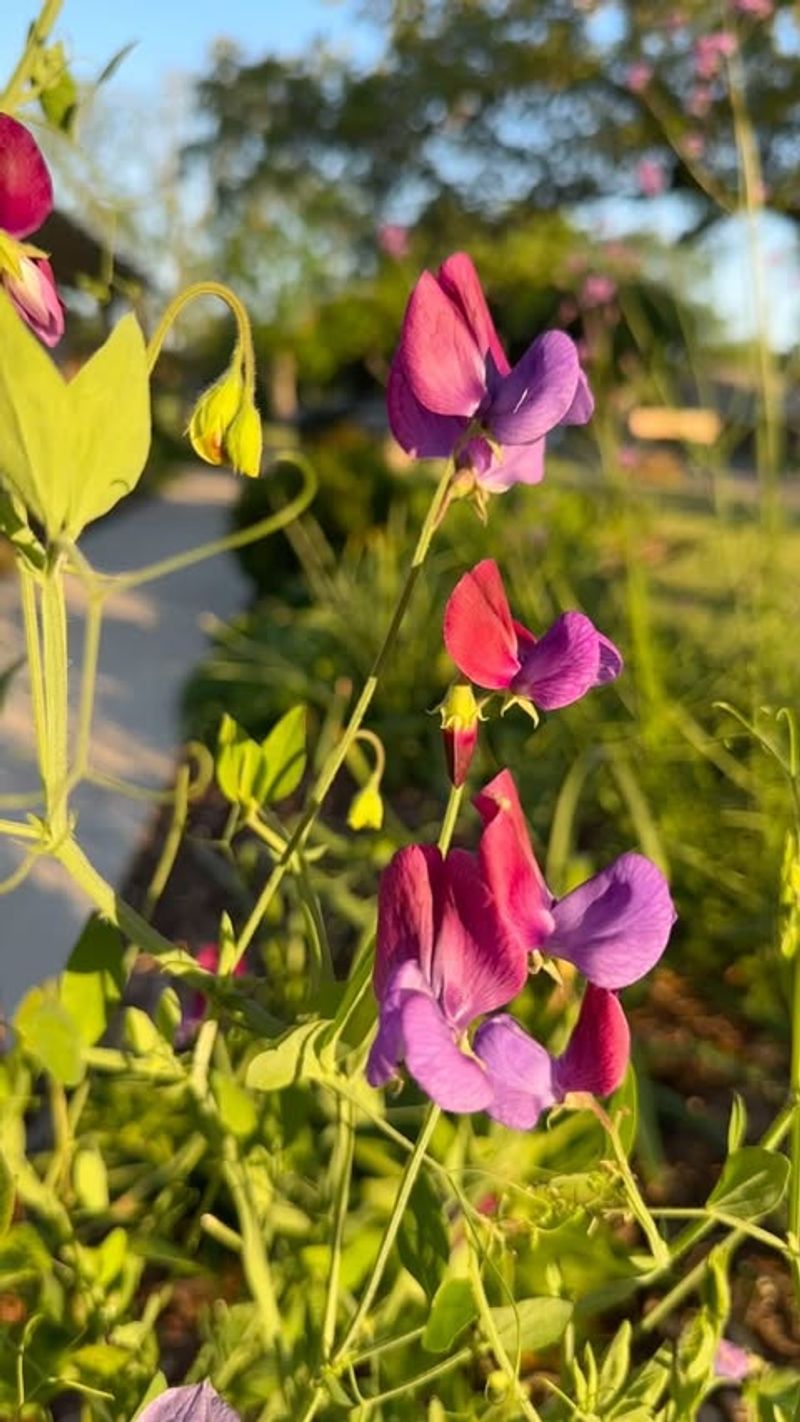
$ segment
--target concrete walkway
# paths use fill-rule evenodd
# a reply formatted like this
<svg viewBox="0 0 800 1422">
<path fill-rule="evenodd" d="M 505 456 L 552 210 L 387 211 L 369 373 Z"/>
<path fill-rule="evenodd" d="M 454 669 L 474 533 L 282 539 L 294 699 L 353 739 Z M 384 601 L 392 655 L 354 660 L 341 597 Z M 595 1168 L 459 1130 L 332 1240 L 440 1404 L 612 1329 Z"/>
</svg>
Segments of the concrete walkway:
<svg viewBox="0 0 800 1422">
<path fill-rule="evenodd" d="M 225 554 L 108 600 L 104 616 L 92 742 L 92 765 L 101 772 L 159 788 L 169 781 L 179 744 L 178 709 L 183 683 L 206 650 L 209 616 L 227 620 L 245 605 L 248 586 L 233 555 Z M 234 476 L 200 468 L 179 476 L 160 496 L 136 502 L 86 534 L 81 546 L 96 569 L 109 572 L 133 569 L 219 537 L 228 531 L 230 511 L 241 484 Z M 0 898 L 0 1009 L 9 1014 L 29 986 L 61 970 L 89 909 L 81 893 L 51 861 L 41 860 L 22 885 Z M 73 799 L 79 818 L 78 837 L 89 858 L 112 884 L 120 882 L 153 816 L 153 805 L 83 784 Z M 0 795 L 36 789 L 30 698 L 26 671 L 17 674 L 0 715 Z M 0 673 L 23 651 L 17 579 L 12 576 L 0 582 Z M 69 579 L 71 706 L 76 706 L 84 628 L 82 589 L 75 579 Z M 0 838 L 0 879 L 5 879 L 19 862 L 19 854 Z"/>
</svg>

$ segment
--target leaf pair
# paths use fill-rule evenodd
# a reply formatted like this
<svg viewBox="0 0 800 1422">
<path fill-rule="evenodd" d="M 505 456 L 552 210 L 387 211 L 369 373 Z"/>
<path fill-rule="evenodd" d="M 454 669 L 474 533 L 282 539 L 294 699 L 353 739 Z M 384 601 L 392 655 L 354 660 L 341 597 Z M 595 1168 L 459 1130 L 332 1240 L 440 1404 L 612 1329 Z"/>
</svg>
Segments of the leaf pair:
<svg viewBox="0 0 800 1422">
<path fill-rule="evenodd" d="M 120 321 L 109 338 L 70 381 L 66 380 L 4 296 L 0 301 L 0 481 L 52 539 L 62 534 L 76 540 L 87 524 L 105 513 L 136 486 L 146 462 L 151 441 L 149 382 L 144 339 L 136 318 L 129 314 Z"/>
</svg>

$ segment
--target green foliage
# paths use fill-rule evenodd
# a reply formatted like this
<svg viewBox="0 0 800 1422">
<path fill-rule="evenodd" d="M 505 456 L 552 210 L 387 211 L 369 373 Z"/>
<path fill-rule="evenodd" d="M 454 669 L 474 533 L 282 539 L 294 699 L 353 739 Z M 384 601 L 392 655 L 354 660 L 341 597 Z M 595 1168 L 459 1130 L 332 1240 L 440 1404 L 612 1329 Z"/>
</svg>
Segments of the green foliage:
<svg viewBox="0 0 800 1422">
<path fill-rule="evenodd" d="M 448 1235 L 442 1217 L 441 1199 L 425 1175 L 417 1180 L 401 1223 L 398 1235 L 398 1249 L 403 1265 L 422 1287 L 430 1300 L 435 1299 L 449 1260 L 450 1246 Z"/>
<path fill-rule="evenodd" d="M 445 1278 L 433 1297 L 421 1341 L 424 1349 L 435 1354 L 448 1352 L 459 1335 L 473 1322 L 477 1315 L 477 1307 L 471 1282 L 467 1278 Z"/>
<path fill-rule="evenodd" d="M 708 1200 L 709 1210 L 743 1219 L 756 1219 L 776 1208 L 785 1194 L 789 1176 L 789 1162 L 783 1155 L 757 1147 L 744 1146 L 732 1151 L 725 1163 L 722 1174 Z"/>
<path fill-rule="evenodd" d="M 306 707 L 297 705 L 283 716 L 259 745 L 226 712 L 219 729 L 216 765 L 218 783 L 225 797 L 246 811 L 286 798 L 296 790 L 302 779 L 306 762 L 305 737 Z"/>
</svg>

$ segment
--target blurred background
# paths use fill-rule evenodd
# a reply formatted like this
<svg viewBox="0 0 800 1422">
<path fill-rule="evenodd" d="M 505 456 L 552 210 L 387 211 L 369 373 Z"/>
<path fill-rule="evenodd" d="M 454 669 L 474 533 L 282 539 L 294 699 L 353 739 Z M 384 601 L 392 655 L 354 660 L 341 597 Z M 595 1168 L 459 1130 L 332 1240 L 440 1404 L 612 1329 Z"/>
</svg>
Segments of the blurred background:
<svg viewBox="0 0 800 1422">
<path fill-rule="evenodd" d="M 386 829 L 360 838 L 327 882 L 339 920 L 358 922 L 378 869 L 399 842 L 435 830 L 447 790 L 435 708 L 453 672 L 440 644 L 443 600 L 464 568 L 490 554 L 503 565 L 515 614 L 536 632 L 565 607 L 583 607 L 626 653 L 625 677 L 535 729 L 521 714 L 485 726 L 474 780 L 513 767 L 553 891 L 560 892 L 626 848 L 639 847 L 669 872 L 681 918 L 665 965 L 638 1003 L 638 1037 L 662 1112 L 716 1147 L 722 1130 L 713 1092 L 780 1083 L 787 1039 L 786 974 L 777 950 L 780 869 L 793 809 L 779 760 L 794 754 L 783 707 L 798 708 L 797 338 L 800 309 L 797 143 L 800 6 L 775 0 L 607 4 L 561 0 L 298 0 L 290 7 L 260 0 L 105 7 L 69 0 L 59 31 L 71 69 L 41 137 L 56 174 L 59 210 L 42 236 L 71 307 L 67 355 L 79 358 L 130 301 L 149 324 L 178 286 L 210 275 L 232 283 L 254 317 L 267 450 L 302 448 L 321 479 L 314 508 L 284 539 L 243 554 L 250 603 L 242 615 L 214 627 L 213 649 L 192 675 L 183 700 L 184 732 L 213 744 L 223 708 L 260 736 L 285 709 L 305 699 L 324 741 L 367 671 L 397 593 L 436 471 L 411 464 L 388 436 L 382 392 L 409 291 L 421 270 L 464 248 L 473 256 L 512 359 L 545 327 L 562 326 L 579 342 L 598 403 L 593 424 L 552 439 L 545 484 L 493 499 L 486 531 L 466 506 L 449 514 L 370 721 L 388 749 Z M 213 303 L 193 306 L 157 368 L 151 490 L 186 467 L 185 427 L 194 397 L 227 364 L 232 329 Z M 160 918 L 165 931 L 202 940 L 219 916 L 184 876 Z M 266 478 L 242 485 L 233 519 L 242 525 L 280 503 L 293 477 L 268 455 Z M 0 63 L 11 64 L 23 27 L 2 21 Z M 333 820 L 345 818 L 352 784 L 332 799 Z M 756 728 L 748 734 L 724 701 Z"/>
</svg>

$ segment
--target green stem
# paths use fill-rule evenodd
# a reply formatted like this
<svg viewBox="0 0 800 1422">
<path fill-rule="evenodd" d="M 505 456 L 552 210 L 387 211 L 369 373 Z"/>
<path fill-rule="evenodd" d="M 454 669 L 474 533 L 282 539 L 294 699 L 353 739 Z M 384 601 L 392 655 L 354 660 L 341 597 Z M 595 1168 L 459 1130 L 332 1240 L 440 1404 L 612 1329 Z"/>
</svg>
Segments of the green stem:
<svg viewBox="0 0 800 1422">
<path fill-rule="evenodd" d="M 443 857 L 447 854 L 450 847 L 464 791 L 463 785 L 451 787 L 438 841 L 438 847 Z"/>
<path fill-rule="evenodd" d="M 338 1365 L 356 1340 L 367 1318 L 378 1290 L 412 1191 L 424 1161 L 427 1149 L 441 1113 L 439 1107 L 430 1104 L 424 1123 L 413 1151 L 406 1164 L 393 1208 L 382 1239 L 369 1281 L 343 1339 L 331 1360 L 332 1366 Z"/>
<path fill-rule="evenodd" d="M 64 0 L 44 0 L 40 13 L 31 25 L 24 51 L 0 97 L 0 112 L 13 114 L 26 97 L 24 92 L 34 70 L 40 51 L 45 44 L 57 20 Z"/>
<path fill-rule="evenodd" d="M 19 577 L 27 660 L 30 680 L 35 739 L 37 747 L 41 780 L 50 779 L 49 760 L 49 749 L 39 622 L 36 592 L 36 580 L 25 563 L 19 558 L 17 564 Z M 48 765 L 45 773 L 44 763 Z"/>
<path fill-rule="evenodd" d="M 403 622 L 417 581 L 445 506 L 452 471 L 449 464 L 438 485 L 422 528 L 409 570 L 388 628 L 369 675 L 345 730 L 323 765 L 315 782 L 305 808 L 237 940 L 237 963 L 243 955 L 253 938 L 289 867 L 292 856 L 304 843 L 340 769 L 346 760 L 375 694 L 380 677 Z"/>
<path fill-rule="evenodd" d="M 790 1094 L 794 1108 L 793 1112 L 790 1143 L 790 1154 L 791 1170 L 788 1209 L 788 1233 L 793 1253 L 792 1271 L 797 1299 L 800 1303 L 800 955 L 796 954 L 794 961 L 794 973 L 791 1030 Z"/>
<path fill-rule="evenodd" d="M 264 1246 L 261 1227 L 255 1210 L 245 1167 L 239 1157 L 232 1136 L 226 1135 L 223 1142 L 223 1169 L 239 1220 L 241 1240 L 241 1254 L 245 1275 L 258 1310 L 263 1341 L 266 1348 L 272 1352 L 280 1337 L 280 1317 Z"/>
<path fill-rule="evenodd" d="M 478 1308 L 479 1317 L 483 1330 L 497 1362 L 513 1389 L 520 1411 L 529 1422 L 541 1422 L 540 1415 L 533 1405 L 519 1376 L 517 1367 L 513 1364 L 499 1335 L 484 1287 L 474 1245 L 469 1250 L 469 1271 Z"/>
<path fill-rule="evenodd" d="M 194 300 L 208 295 L 217 297 L 227 305 L 236 321 L 239 347 L 241 351 L 245 390 L 251 398 L 255 389 L 255 360 L 250 322 L 245 306 L 232 290 L 223 283 L 210 280 L 193 283 L 170 302 L 163 314 L 147 346 L 148 371 L 152 373 L 168 331 L 182 310 Z"/>
<path fill-rule="evenodd" d="M 601 1107 L 595 1106 L 596 1110 L 608 1135 L 619 1171 L 622 1177 L 630 1207 L 648 1242 L 653 1259 L 657 1267 L 667 1266 L 670 1261 L 670 1252 L 667 1244 L 659 1232 L 652 1216 L 641 1194 L 623 1147 L 616 1124 L 608 1117 Z"/>
<path fill-rule="evenodd" d="M 355 1140 L 353 1107 L 348 1101 L 340 1100 L 337 1145 L 331 1164 L 331 1177 L 335 1183 L 336 1190 L 331 1248 L 331 1265 L 328 1280 L 322 1332 L 322 1356 L 325 1361 L 329 1359 L 334 1345 L 338 1302 L 342 1247 L 347 1217 Z"/>
<path fill-rule="evenodd" d="M 68 691 L 67 624 L 61 561 L 58 557 L 43 578 L 41 592 L 42 641 L 47 744 L 46 755 L 42 758 L 44 748 L 40 745 L 48 827 L 53 839 L 58 840 L 66 833 L 68 821 Z"/>
<path fill-rule="evenodd" d="M 365 1398 L 360 1413 L 366 1415 L 375 1407 L 395 1398 L 404 1397 L 410 1392 L 424 1386 L 439 1377 L 459 1367 L 473 1358 L 473 1351 L 471 1347 L 464 1347 L 456 1353 L 421 1373 L 392 1388 L 372 1397 Z"/>
</svg>

